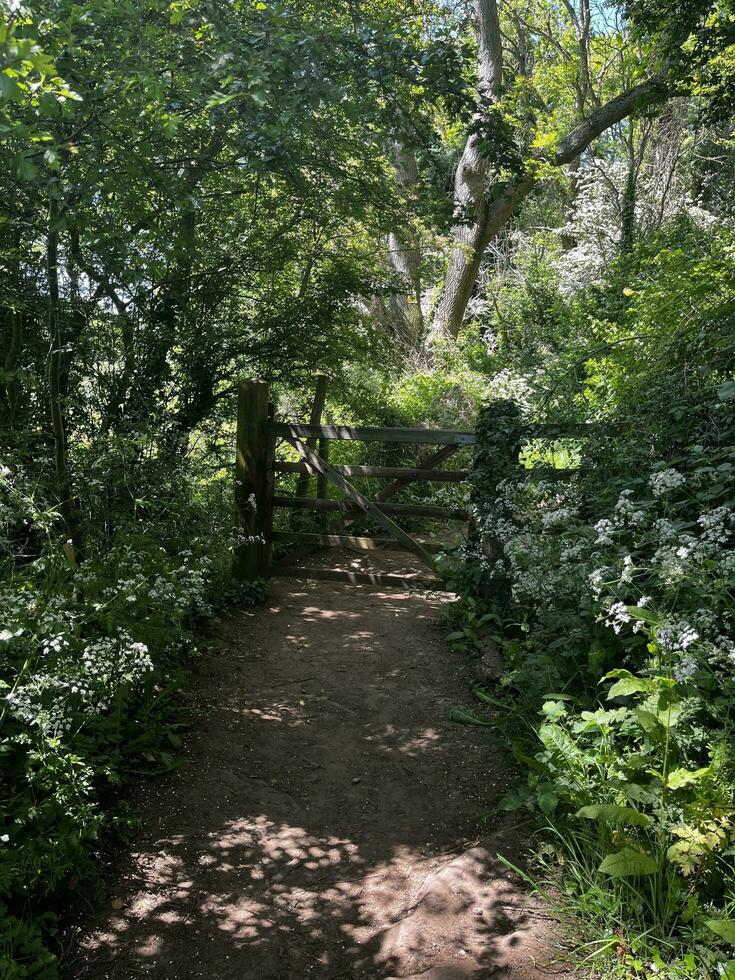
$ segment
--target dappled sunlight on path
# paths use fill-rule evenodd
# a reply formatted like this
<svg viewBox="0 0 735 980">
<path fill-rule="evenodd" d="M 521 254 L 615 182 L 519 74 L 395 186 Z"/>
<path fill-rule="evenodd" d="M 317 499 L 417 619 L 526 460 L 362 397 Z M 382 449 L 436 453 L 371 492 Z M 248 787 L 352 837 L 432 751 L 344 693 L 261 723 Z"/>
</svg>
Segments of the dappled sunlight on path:
<svg viewBox="0 0 735 980">
<path fill-rule="evenodd" d="M 419 977 L 432 980 L 508 975 L 523 979 L 559 974 L 550 920 L 523 892 L 496 857 L 498 850 L 517 862 L 523 843 L 509 826 L 478 821 L 508 784 L 492 736 L 483 730 L 455 727 L 446 720 L 448 706 L 466 698 L 459 667 L 442 642 L 437 621 L 444 598 L 357 587 L 294 582 L 275 585 L 266 607 L 231 616 L 221 629 L 219 642 L 191 681 L 200 726 L 188 743 L 189 766 L 164 781 L 143 787 L 138 802 L 143 824 L 133 852 L 117 860 L 110 871 L 110 907 L 93 925 L 69 974 L 75 978 L 200 977 L 247 980 Z"/>
</svg>

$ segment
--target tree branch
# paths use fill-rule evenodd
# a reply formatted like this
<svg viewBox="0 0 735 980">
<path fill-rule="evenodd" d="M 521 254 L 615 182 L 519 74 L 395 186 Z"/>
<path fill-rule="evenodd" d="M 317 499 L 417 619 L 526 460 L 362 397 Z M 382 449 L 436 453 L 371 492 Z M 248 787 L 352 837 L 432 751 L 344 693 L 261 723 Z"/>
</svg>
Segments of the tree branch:
<svg viewBox="0 0 735 980">
<path fill-rule="evenodd" d="M 572 131 L 558 143 L 552 162 L 556 167 L 570 162 L 578 156 L 598 137 L 611 126 L 627 117 L 634 111 L 665 101 L 671 93 L 663 77 L 654 77 L 622 93 L 601 106 L 576 125 Z"/>
</svg>

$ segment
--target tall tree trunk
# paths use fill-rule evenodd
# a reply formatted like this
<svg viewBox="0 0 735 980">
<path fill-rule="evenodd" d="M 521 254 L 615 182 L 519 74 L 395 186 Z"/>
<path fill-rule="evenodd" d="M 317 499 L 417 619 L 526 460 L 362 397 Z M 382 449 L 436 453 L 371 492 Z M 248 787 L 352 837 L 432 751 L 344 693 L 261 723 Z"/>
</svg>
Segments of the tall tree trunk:
<svg viewBox="0 0 735 980">
<path fill-rule="evenodd" d="M 401 338 L 405 347 L 410 350 L 414 349 L 422 339 L 423 329 L 423 319 L 421 307 L 421 249 L 415 233 L 411 229 L 409 224 L 407 229 L 391 232 L 388 237 L 389 254 L 392 265 L 401 276 L 407 287 L 406 292 L 400 297 L 401 301 L 399 309 Z M 392 149 L 395 166 L 396 180 L 399 186 L 409 193 L 415 193 L 419 184 L 418 167 L 413 149 L 403 141 L 397 139 L 393 143 Z"/>
<path fill-rule="evenodd" d="M 385 262 L 400 278 L 401 288 L 387 296 L 377 295 L 370 297 L 367 302 L 373 319 L 407 352 L 415 351 L 422 339 L 424 326 L 421 305 L 421 246 L 408 220 L 402 229 L 389 232 L 384 241 L 386 252 Z M 413 214 L 410 197 L 416 192 L 419 184 L 418 168 L 413 150 L 401 133 L 392 141 L 389 150 L 393 161 L 395 184 L 407 194 L 406 206 L 409 217 Z"/>
<path fill-rule="evenodd" d="M 634 138 L 632 121 L 629 126 L 626 140 L 628 156 L 628 163 L 621 204 L 621 219 L 620 252 L 625 255 L 632 250 L 635 236 L 636 222 L 636 205 L 638 181 L 638 163 Z"/>
<path fill-rule="evenodd" d="M 455 245 L 450 254 L 444 286 L 426 343 L 430 347 L 443 338 L 456 338 L 475 284 L 483 253 L 489 243 L 511 217 L 520 203 L 535 186 L 536 178 L 525 171 L 495 186 L 488 192 L 485 188 L 488 166 L 481 154 L 477 139 L 470 134 L 458 168 L 455 183 L 455 213 L 464 209 L 471 220 L 456 224 L 453 230 Z M 597 138 L 610 127 L 639 109 L 664 101 L 669 93 L 664 78 L 654 77 L 626 91 L 597 107 L 577 123 L 567 135 L 558 141 L 556 150 L 547 162 L 558 167 L 571 163 Z M 480 44 L 481 53 L 488 46 Z M 489 5 L 481 3 L 480 8 L 484 9 Z"/>
<path fill-rule="evenodd" d="M 488 234 L 488 209 L 485 199 L 486 181 L 489 163 L 481 148 L 480 126 L 488 117 L 500 94 L 503 72 L 503 53 L 496 0 L 479 0 L 475 3 L 478 37 L 478 80 L 476 108 L 472 127 L 456 170 L 454 185 L 454 225 L 451 232 L 453 243 L 450 251 L 443 289 L 433 317 L 429 341 L 430 345 L 444 338 L 456 338 L 475 284 L 483 253 L 493 233 Z"/>
<path fill-rule="evenodd" d="M 578 71 L 576 86 L 577 90 L 577 111 L 581 115 L 587 105 L 591 103 L 600 104 L 593 88 L 590 67 L 590 41 L 592 21 L 590 4 L 589 0 L 580 0 L 578 12 L 572 0 L 562 0 L 563 4 L 569 15 L 577 39 Z"/>
</svg>

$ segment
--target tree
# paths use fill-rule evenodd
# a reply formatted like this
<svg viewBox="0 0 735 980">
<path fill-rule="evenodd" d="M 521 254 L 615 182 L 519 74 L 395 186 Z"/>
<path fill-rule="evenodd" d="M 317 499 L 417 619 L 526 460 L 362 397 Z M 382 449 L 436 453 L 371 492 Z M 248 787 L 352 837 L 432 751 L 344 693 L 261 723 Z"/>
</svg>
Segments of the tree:
<svg viewBox="0 0 735 980">
<path fill-rule="evenodd" d="M 619 122 L 663 104 L 673 94 L 687 91 L 694 82 L 682 65 L 691 63 L 695 55 L 683 59 L 682 48 L 687 38 L 706 23 L 710 7 L 703 5 L 675 28 L 675 16 L 655 22 L 647 10 L 632 27 L 622 18 L 595 27 L 587 0 L 579 0 L 578 7 L 568 0 L 558 9 L 543 0 L 531 3 L 508 0 L 499 11 L 497 0 L 476 0 L 471 11 L 476 39 L 475 87 L 465 141 L 456 165 L 453 186 L 453 216 L 445 265 L 429 329 L 428 346 L 457 337 L 488 245 L 537 186 L 563 168 L 578 169 L 580 158 L 601 135 Z M 632 160 L 629 196 L 634 199 L 634 180 L 640 160 Z M 701 38 L 695 48 L 700 68 L 709 62 L 701 54 L 704 43 Z"/>
<path fill-rule="evenodd" d="M 3 450 L 35 454 L 45 483 L 58 493 L 70 529 L 75 535 L 72 499 L 90 486 L 81 471 L 123 439 L 135 470 L 149 443 L 157 454 L 173 458 L 185 452 L 192 429 L 215 425 L 219 405 L 231 395 L 236 377 L 248 370 L 276 381 L 286 374 L 295 386 L 310 381 L 315 364 L 335 369 L 373 344 L 352 301 L 377 275 L 363 242 L 383 234 L 397 191 L 382 154 L 388 128 L 377 81 L 355 64 L 356 28 L 348 5 L 176 3 L 152 0 L 142 13 L 135 2 L 77 4 L 67 0 L 47 0 L 4 15 L 0 37 L 0 179 L 3 295 L 0 301 Z M 109 498 L 130 501 L 130 490 L 110 473 Z"/>
</svg>

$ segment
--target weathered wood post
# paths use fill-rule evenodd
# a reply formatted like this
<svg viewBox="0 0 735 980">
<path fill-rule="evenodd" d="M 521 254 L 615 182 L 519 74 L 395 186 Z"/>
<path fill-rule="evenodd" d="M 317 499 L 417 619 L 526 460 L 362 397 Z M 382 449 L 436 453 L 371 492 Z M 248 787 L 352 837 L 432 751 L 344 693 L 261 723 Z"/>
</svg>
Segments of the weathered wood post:
<svg viewBox="0 0 735 980">
<path fill-rule="evenodd" d="M 235 549 L 234 570 L 235 577 L 242 581 L 252 581 L 268 575 L 270 544 L 268 540 L 270 528 L 268 492 L 269 451 L 272 426 L 269 419 L 268 385 L 259 381 L 245 380 L 238 384 L 238 398 L 235 476 L 235 522 L 238 538 Z"/>
<path fill-rule="evenodd" d="M 323 474 L 319 474 L 317 478 L 317 497 L 323 499 L 329 497 L 329 484 L 327 478 Z M 325 461 L 329 462 L 329 440 L 320 437 L 318 444 L 318 453 Z M 324 517 L 327 516 L 325 511 Z"/>
<path fill-rule="evenodd" d="M 309 425 L 320 425 L 322 421 L 322 415 L 326 399 L 328 379 L 325 375 L 319 375 L 316 379 L 316 386 L 309 419 Z M 291 529 L 298 530 L 324 525 L 327 515 L 316 513 L 312 515 L 298 514 L 298 512 L 291 515 L 290 523 Z M 295 493 L 296 497 L 305 497 L 309 495 L 310 479 L 309 473 L 303 473 L 298 476 Z M 306 445 L 313 451 L 321 441 L 313 437 L 306 440 Z M 323 477 L 317 476 L 317 497 L 321 495 L 321 490 L 324 486 Z"/>
</svg>

